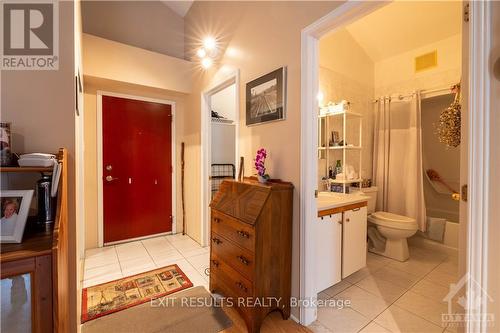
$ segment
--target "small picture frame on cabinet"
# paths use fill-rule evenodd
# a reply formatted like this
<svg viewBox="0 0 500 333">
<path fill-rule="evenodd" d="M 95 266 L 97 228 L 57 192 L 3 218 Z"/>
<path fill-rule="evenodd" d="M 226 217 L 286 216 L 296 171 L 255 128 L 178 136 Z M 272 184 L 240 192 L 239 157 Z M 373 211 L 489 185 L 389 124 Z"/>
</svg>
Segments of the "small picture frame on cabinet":
<svg viewBox="0 0 500 333">
<path fill-rule="evenodd" d="M 21 243 L 27 219 L 30 206 L 34 191 L 32 190 L 1 190 L 0 193 L 1 213 L 0 224 L 0 235 L 1 243 Z"/>
</svg>

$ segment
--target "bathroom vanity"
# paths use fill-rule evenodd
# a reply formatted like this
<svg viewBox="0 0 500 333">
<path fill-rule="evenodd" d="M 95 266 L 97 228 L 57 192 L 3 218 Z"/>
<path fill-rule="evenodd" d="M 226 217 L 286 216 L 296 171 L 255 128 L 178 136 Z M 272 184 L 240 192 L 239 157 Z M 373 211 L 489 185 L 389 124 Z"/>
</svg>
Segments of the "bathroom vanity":
<svg viewBox="0 0 500 333">
<path fill-rule="evenodd" d="M 326 193 L 320 193 L 317 202 L 318 210 L 317 221 L 317 233 L 318 237 L 317 246 L 318 256 L 323 259 L 317 269 L 317 292 L 321 291 L 339 282 L 344 278 L 361 269 L 366 266 L 367 240 L 367 205 L 369 197 L 359 193 L 348 194 Z"/>
</svg>

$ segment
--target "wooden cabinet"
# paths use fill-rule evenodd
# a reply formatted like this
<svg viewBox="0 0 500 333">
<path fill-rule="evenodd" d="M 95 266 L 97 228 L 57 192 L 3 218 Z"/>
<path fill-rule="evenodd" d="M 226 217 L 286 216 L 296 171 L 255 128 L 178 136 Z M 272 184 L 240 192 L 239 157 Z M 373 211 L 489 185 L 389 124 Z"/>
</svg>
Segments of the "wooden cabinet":
<svg viewBox="0 0 500 333">
<path fill-rule="evenodd" d="M 61 177 L 59 183 L 57 210 L 55 223 L 48 225 L 37 225 L 35 221 L 27 221 L 22 243 L 16 244 L 2 244 L 0 257 L 1 269 L 2 288 L 9 288 L 11 293 L 21 299 L 26 296 L 23 305 L 30 300 L 32 304 L 29 308 L 31 320 L 28 331 L 37 333 L 68 332 L 69 313 L 68 272 L 67 204 L 67 154 L 66 149 L 60 149 L 58 158 L 62 165 Z M 51 172 L 50 168 L 21 168 L 1 168 L 0 172 Z M 2 295 L 2 304 L 4 299 L 8 295 Z M 19 292 L 22 287 L 25 291 Z M 7 310 L 1 308 L 2 312 Z"/>
<path fill-rule="evenodd" d="M 245 179 L 244 183 L 226 179 L 221 185 L 211 204 L 211 244 L 210 267 L 210 290 L 230 298 L 245 321 L 249 332 L 258 332 L 263 320 L 268 313 L 277 310 L 281 311 L 283 318 L 287 319 L 290 314 L 292 233 L 293 184 L 284 182 L 271 182 L 265 185 L 259 183 L 253 179 Z"/>
<path fill-rule="evenodd" d="M 323 259 L 317 268 L 317 282 L 316 284 L 318 292 L 324 290 L 333 285 L 341 281 L 342 276 L 341 272 L 342 264 L 342 231 L 343 213 L 335 213 L 337 214 L 323 216 L 317 218 L 317 232 L 318 238 L 316 243 L 318 256 L 321 258 L 326 258 L 326 263 Z"/>
<path fill-rule="evenodd" d="M 367 240 L 367 207 L 365 206 L 343 211 L 343 225 L 342 248 L 342 254 L 343 258 L 342 263 L 342 278 L 346 277 L 366 266 Z"/>
</svg>

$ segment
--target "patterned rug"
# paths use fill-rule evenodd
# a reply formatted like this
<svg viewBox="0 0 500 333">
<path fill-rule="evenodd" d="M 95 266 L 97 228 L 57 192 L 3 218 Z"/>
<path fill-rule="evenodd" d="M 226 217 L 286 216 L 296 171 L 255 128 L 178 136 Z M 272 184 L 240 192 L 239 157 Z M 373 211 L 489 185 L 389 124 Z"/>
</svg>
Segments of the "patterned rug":
<svg viewBox="0 0 500 333">
<path fill-rule="evenodd" d="M 82 290 L 82 323 L 100 317 L 132 307 L 149 301 L 156 298 L 162 297 L 193 286 L 191 282 L 176 264 L 131 276 L 117 280 L 86 288 Z"/>
</svg>

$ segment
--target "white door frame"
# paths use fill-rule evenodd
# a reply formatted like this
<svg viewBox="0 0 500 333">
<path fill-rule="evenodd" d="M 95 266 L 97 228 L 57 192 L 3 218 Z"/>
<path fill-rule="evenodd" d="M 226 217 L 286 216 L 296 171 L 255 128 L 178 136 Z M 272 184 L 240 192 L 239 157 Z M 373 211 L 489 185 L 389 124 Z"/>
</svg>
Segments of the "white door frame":
<svg viewBox="0 0 500 333">
<path fill-rule="evenodd" d="M 314 194 L 317 189 L 317 121 L 315 115 L 318 105 L 317 98 L 319 82 L 318 76 L 319 62 L 318 46 L 320 37 L 366 15 L 388 3 L 350 0 L 301 31 L 301 180 L 300 225 L 300 299 L 305 301 L 316 300 L 315 275 L 316 267 L 322 257 L 316 254 L 315 245 L 316 231 L 314 221 L 317 215 L 317 207 Z M 471 19 L 469 23 L 470 40 L 469 63 L 470 88 L 469 93 L 468 110 L 474 110 L 469 117 L 469 201 L 469 221 L 475 221 L 468 225 L 467 270 L 472 278 L 486 286 L 488 247 L 487 241 L 488 193 L 488 165 L 487 161 L 490 137 L 488 132 L 489 106 L 489 75 L 487 58 L 489 54 L 489 40 L 491 33 L 489 24 L 490 4 L 486 1 L 471 1 Z M 300 323 L 309 326 L 317 317 L 317 309 L 314 302 L 303 302 L 300 313 Z M 486 328 L 480 323 L 469 323 L 468 332 L 482 332 Z M 487 305 L 485 300 L 478 312 L 487 313 Z"/>
<path fill-rule="evenodd" d="M 98 195 L 98 246 L 102 247 L 105 245 L 109 245 L 137 240 L 151 237 L 152 235 L 108 243 L 104 244 L 103 235 L 104 237 L 103 206 L 103 160 L 102 155 L 103 151 L 102 132 L 102 96 L 109 96 L 163 104 L 171 106 L 172 121 L 171 122 L 171 143 L 172 147 L 171 151 L 172 173 L 172 231 L 163 233 L 157 235 L 176 233 L 176 175 L 177 171 L 176 162 L 176 146 L 175 123 L 175 113 L 176 103 L 173 101 L 118 93 L 98 90 L 96 94 L 97 100 L 96 110 L 97 122 L 97 173 Z"/>
<path fill-rule="evenodd" d="M 210 243 L 210 225 L 209 221 L 210 215 L 209 206 L 211 195 L 211 191 L 208 180 L 211 168 L 211 96 L 235 83 L 235 106 L 236 110 L 234 122 L 235 122 L 235 169 L 237 173 L 239 166 L 239 113 L 240 107 L 239 103 L 240 99 L 239 84 L 239 70 L 235 70 L 218 80 L 207 89 L 201 93 L 201 166 L 200 185 L 201 205 L 200 209 L 201 215 L 201 246 L 208 246 Z"/>
</svg>

